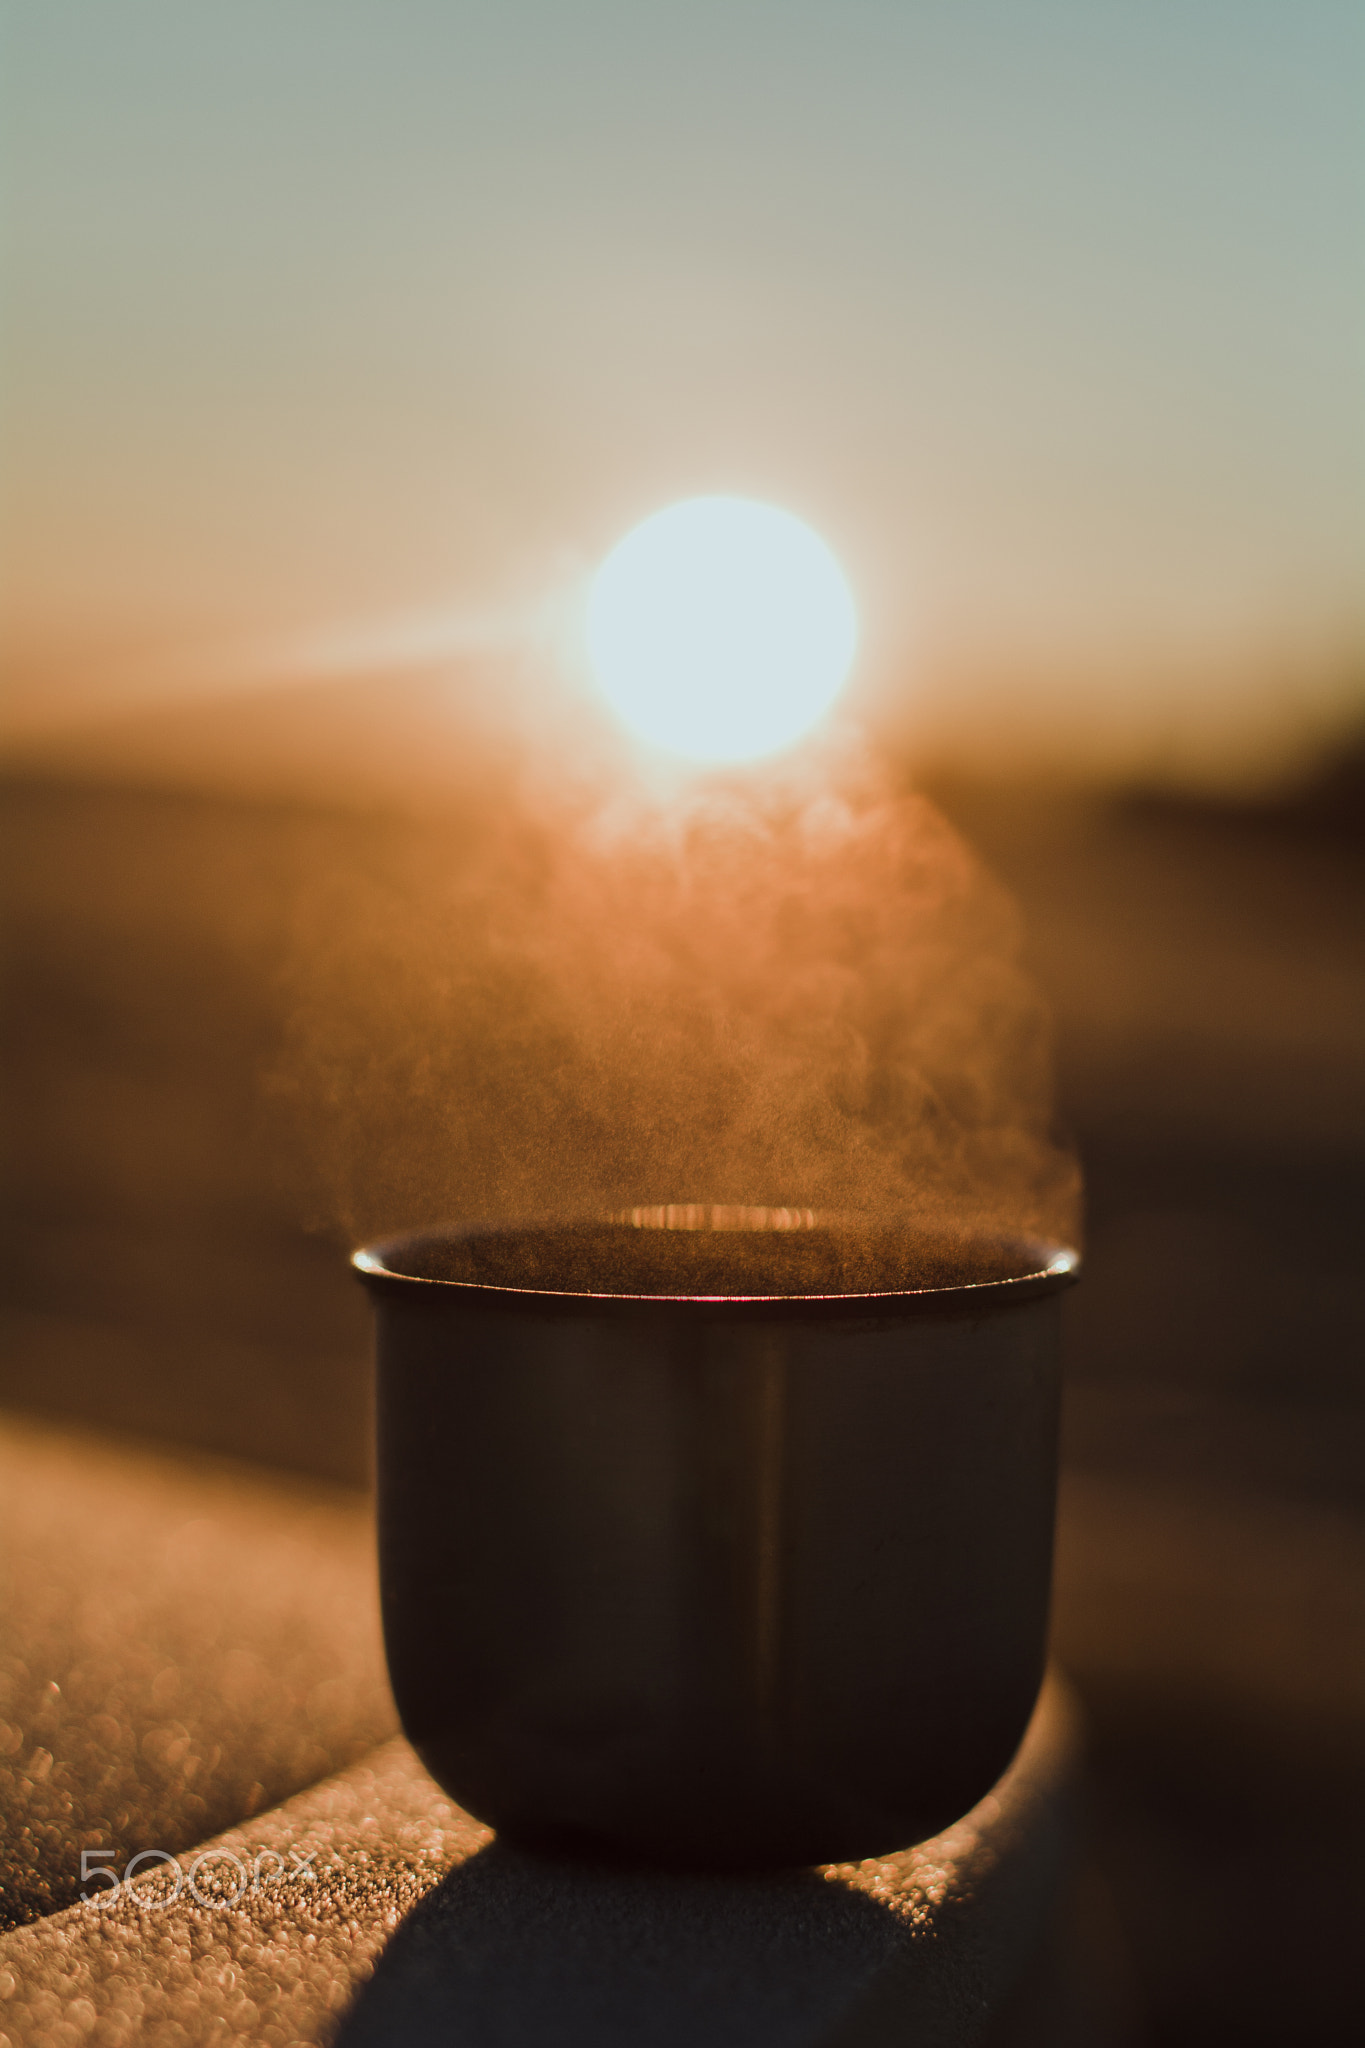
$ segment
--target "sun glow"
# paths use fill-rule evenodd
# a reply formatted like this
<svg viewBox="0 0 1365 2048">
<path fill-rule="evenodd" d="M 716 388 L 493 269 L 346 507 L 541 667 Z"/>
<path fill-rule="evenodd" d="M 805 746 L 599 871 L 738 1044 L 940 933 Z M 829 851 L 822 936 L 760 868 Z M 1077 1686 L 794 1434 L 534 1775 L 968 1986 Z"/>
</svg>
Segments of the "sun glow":
<svg viewBox="0 0 1365 2048">
<path fill-rule="evenodd" d="M 592 584 L 588 612 L 588 648 L 594 671 L 606 697 L 636 735 L 651 744 L 702 762 L 732 762 L 756 758 L 790 745 L 818 721 L 839 693 L 852 663 L 858 629 L 853 599 L 842 570 L 826 544 L 794 515 L 767 504 L 720 496 L 692 499 L 660 511 L 632 530 L 605 559 Z"/>
</svg>

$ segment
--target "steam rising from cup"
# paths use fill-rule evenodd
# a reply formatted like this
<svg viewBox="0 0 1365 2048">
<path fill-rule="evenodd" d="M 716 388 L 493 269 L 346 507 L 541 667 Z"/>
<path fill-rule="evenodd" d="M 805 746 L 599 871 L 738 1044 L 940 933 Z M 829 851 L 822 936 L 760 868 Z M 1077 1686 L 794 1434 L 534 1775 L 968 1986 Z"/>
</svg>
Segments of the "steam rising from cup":
<svg viewBox="0 0 1365 2048">
<path fill-rule="evenodd" d="M 468 659 L 461 750 L 436 803 L 418 789 L 391 813 L 310 826 L 327 844 L 295 915 L 297 994 L 279 1073 L 280 1094 L 309 1107 L 308 1144 L 319 1173 L 308 1200 L 356 1240 L 431 1222 L 613 1213 L 642 1204 L 868 1212 L 961 1240 L 1000 1233 L 1068 1241 L 1076 1231 L 1077 1167 L 1054 1130 L 1046 1011 L 1022 964 L 1019 919 L 1002 890 L 898 763 L 854 744 L 780 754 L 828 708 L 848 670 L 857 633 L 849 588 L 824 543 L 787 512 L 733 498 L 675 504 L 628 535 L 603 565 L 590 597 L 591 648 L 604 691 L 638 735 L 687 764 L 767 762 L 761 774 L 623 774 L 617 748 L 601 749 L 587 720 L 580 750 L 568 717 L 510 747 L 475 712 L 515 697 L 522 671 L 493 653 Z"/>
<path fill-rule="evenodd" d="M 793 514 L 767 504 L 712 495 L 688 500 L 656 513 L 626 535 L 603 563 L 591 587 L 588 614 L 588 647 L 592 666 L 607 700 L 635 735 L 649 744 L 703 764 L 755 760 L 785 748 L 809 731 L 829 709 L 847 680 L 858 637 L 854 599 L 839 564 L 823 540 Z"/>
</svg>

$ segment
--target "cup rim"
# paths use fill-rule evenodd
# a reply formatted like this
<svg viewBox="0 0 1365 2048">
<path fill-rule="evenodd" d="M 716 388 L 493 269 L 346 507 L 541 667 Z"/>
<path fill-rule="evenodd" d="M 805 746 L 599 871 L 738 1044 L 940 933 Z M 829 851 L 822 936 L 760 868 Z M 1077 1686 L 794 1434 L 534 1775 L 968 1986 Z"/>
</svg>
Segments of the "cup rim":
<svg viewBox="0 0 1365 2048">
<path fill-rule="evenodd" d="M 359 1279 L 373 1292 L 429 1301 L 559 1312 L 659 1312 L 826 1315 L 852 1312 L 894 1314 L 1003 1307 L 1060 1291 L 1080 1278 L 1081 1258 L 1075 1247 L 1022 1232 L 982 1231 L 972 1233 L 969 1242 L 988 1243 L 1016 1254 L 1022 1270 L 1001 1277 L 937 1286 L 796 1294 L 649 1292 L 638 1293 L 531 1286 L 437 1277 L 402 1270 L 434 1243 L 518 1231 L 629 1225 L 643 1214 L 663 1214 L 665 1204 L 631 1210 L 470 1220 L 395 1234 L 355 1249 L 349 1262 Z M 821 1224 L 867 1229 L 902 1222 L 906 1219 L 789 1209 L 747 1210 L 734 1205 L 728 1214 L 803 1219 L 773 1223 L 708 1226 L 635 1223 L 635 1227 L 736 1229 L 740 1230 L 820 1228 Z M 723 1205 L 667 1205 L 714 1212 Z"/>
</svg>

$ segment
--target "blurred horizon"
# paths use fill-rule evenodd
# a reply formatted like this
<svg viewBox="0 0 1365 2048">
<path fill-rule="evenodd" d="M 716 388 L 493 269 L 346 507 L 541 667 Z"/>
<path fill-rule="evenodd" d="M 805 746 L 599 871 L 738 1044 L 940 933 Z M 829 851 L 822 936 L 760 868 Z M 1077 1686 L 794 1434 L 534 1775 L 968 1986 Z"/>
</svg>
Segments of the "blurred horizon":
<svg viewBox="0 0 1365 2048">
<path fill-rule="evenodd" d="M 135 749 L 194 712 L 324 685 L 403 694 L 494 654 L 493 689 L 525 662 L 574 689 L 555 642 L 594 563 L 638 517 L 697 491 L 735 491 L 786 506 L 828 539 L 858 592 L 864 640 L 849 713 L 935 769 L 1269 790 L 1305 777 L 1365 716 L 1365 438 L 1359 121 L 1365 26 L 1344 0 L 1170 0 L 1139 10 L 1068 0 L 907 7 L 701 0 L 686 10 L 614 0 L 295 5 L 9 0 L 6 39 L 5 688 L 0 740 L 16 759 Z"/>
</svg>

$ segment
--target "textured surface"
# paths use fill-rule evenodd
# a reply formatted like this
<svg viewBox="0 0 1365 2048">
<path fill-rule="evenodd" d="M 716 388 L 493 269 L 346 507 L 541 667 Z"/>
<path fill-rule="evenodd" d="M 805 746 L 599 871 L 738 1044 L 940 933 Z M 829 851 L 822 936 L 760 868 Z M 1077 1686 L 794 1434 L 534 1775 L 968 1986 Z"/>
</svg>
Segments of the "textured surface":
<svg viewBox="0 0 1365 2048">
<path fill-rule="evenodd" d="M 6 1619 L 0 1651 L 0 1926 L 65 1906 L 78 1893 L 80 1849 L 102 1844 L 127 1856 L 152 1846 L 177 1851 L 317 1780 L 366 1752 L 396 1727 L 380 1644 L 371 1516 L 366 1498 L 298 1481 L 287 1485 L 209 1459 L 173 1459 L 6 1419 L 0 1425 L 0 1608 Z"/>
<path fill-rule="evenodd" d="M 202 1904 L 164 1868 L 141 1877 L 105 1908 L 82 1904 L 0 1939 L 0 2042 L 23 2048 L 139 2043 L 151 2048 L 188 2048 L 200 2042 L 309 2043 L 379 2044 L 467 2043 L 467 2048 L 703 2048 L 810 2048 L 884 2038 L 887 2026 L 913 2027 L 917 2048 L 982 2041 L 1048 1938 L 1068 1874 L 1074 1733 L 1064 1695 L 1047 1694 L 1019 1759 L 994 1793 L 945 1835 L 888 1859 L 815 1871 L 723 1878 L 654 1874 L 555 1862 L 504 1849 L 438 1793 L 402 1741 L 218 1841 L 241 1865 L 220 1858 L 195 1873 Z"/>
<path fill-rule="evenodd" d="M 33 1922 L 0 1938 L 0 2048 L 75 2048 L 76 2043 L 327 2042 L 343 2019 L 347 2042 L 660 2044 L 809 2044 L 862 2039 L 863 2012 L 913 2015 L 923 2041 L 974 2041 L 1046 1947 L 1069 1866 L 1074 1735 L 1061 1694 L 1039 1713 L 1021 1759 L 993 1796 L 938 1840 L 876 1862 L 816 1872 L 720 1879 L 612 1870 L 533 1857 L 505 1848 L 440 1794 L 400 1740 L 325 1778 L 393 1725 L 377 1638 L 368 1504 L 303 1483 L 286 1486 L 208 1459 L 174 1459 L 10 1421 L 0 1435 L 7 1612 L 3 1879 L 8 1910 Z M 138 1851 L 172 1852 L 113 1893 L 93 1874 L 81 1903 L 80 1850 L 100 1848 L 92 1863 L 122 1873 Z M 196 1857 L 225 1821 L 238 1824 L 212 1844 L 240 1859 Z"/>
<path fill-rule="evenodd" d="M 108 1907 L 83 1904 L 0 1938 L 0 2030 L 16 2048 L 133 2042 L 178 2048 L 202 2041 L 283 2043 L 323 2041 L 401 1916 L 450 1865 L 488 1837 L 439 1795 L 403 1743 L 395 1742 L 351 1770 L 218 1839 L 214 1846 L 236 1854 L 249 1878 L 241 1907 L 225 1904 L 244 1879 L 224 1858 L 195 1867 L 195 1852 L 182 1855 L 179 1896 L 168 1864 L 146 1871 Z M 188 1885 L 191 1873 L 207 1905 L 195 1900 Z"/>
</svg>

